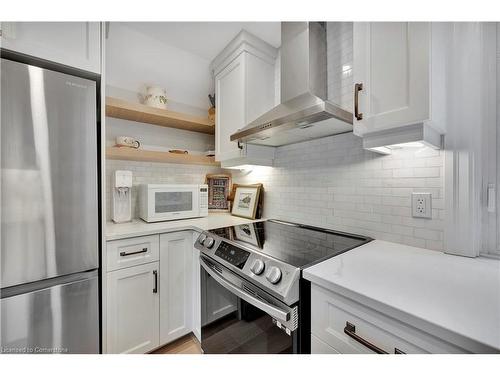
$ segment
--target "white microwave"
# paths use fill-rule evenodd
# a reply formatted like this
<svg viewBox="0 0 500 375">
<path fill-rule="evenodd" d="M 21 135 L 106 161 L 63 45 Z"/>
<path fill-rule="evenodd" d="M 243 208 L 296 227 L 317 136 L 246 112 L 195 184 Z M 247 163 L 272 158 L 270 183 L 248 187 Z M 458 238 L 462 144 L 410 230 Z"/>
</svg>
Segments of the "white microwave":
<svg viewBox="0 0 500 375">
<path fill-rule="evenodd" d="M 147 222 L 152 222 L 191 218 L 208 216 L 208 185 L 188 185 L 166 184 L 145 184 L 140 186 L 139 196 L 140 210 L 140 217 Z"/>
</svg>

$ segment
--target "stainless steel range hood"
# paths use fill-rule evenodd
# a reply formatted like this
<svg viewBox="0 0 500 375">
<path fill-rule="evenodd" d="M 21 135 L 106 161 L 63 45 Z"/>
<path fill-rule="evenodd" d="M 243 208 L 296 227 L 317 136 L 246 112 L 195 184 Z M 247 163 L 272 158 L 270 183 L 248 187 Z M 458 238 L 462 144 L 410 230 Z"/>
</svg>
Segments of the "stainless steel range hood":
<svg viewBox="0 0 500 375">
<path fill-rule="evenodd" d="M 272 146 L 278 146 L 331 135 L 352 131 L 352 113 L 327 100 L 328 94 L 326 22 L 282 22 L 281 27 L 281 104 L 259 117 L 231 136 L 231 141 L 235 141 Z"/>
</svg>

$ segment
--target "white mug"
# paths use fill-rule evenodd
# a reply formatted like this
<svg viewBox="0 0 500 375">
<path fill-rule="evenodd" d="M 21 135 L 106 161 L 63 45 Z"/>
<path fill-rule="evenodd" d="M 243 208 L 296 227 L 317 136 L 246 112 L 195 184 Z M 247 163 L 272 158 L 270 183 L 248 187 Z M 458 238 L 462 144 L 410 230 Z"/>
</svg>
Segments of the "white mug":
<svg viewBox="0 0 500 375">
<path fill-rule="evenodd" d="M 124 147 L 139 148 L 140 146 L 140 142 L 134 138 L 133 137 L 125 136 L 119 136 L 117 137 L 116 138 L 116 145 L 119 147 Z"/>
</svg>

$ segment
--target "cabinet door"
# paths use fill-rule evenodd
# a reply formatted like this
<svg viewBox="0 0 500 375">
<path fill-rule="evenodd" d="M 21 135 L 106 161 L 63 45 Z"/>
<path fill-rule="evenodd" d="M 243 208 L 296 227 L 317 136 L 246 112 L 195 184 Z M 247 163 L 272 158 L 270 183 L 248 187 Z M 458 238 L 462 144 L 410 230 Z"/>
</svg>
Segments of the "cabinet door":
<svg viewBox="0 0 500 375">
<path fill-rule="evenodd" d="M 193 310 L 192 315 L 193 319 L 192 326 L 192 330 L 196 338 L 201 342 L 201 294 L 200 273 L 201 273 L 199 257 L 199 250 L 193 247 L 193 260 L 192 265 L 193 279 Z M 198 232 L 193 232 L 193 245 L 196 240 L 199 234 Z"/>
<path fill-rule="evenodd" d="M 430 118 L 430 24 L 414 22 L 377 22 L 371 23 L 355 22 L 353 30 L 354 65 L 353 72 L 354 83 L 363 85 L 362 90 L 358 92 L 359 98 L 359 112 L 363 114 L 361 120 L 354 119 L 354 133 L 358 135 L 420 123 Z"/>
<path fill-rule="evenodd" d="M 238 148 L 237 142 L 230 141 L 230 136 L 245 125 L 245 62 L 244 53 L 242 53 L 218 74 L 215 78 L 216 102 L 216 132 L 215 136 L 216 160 L 221 161 L 242 157 L 244 152 Z"/>
<path fill-rule="evenodd" d="M 159 346 L 159 305 L 158 280 L 159 262 L 155 262 L 147 264 L 136 266 L 107 273 L 107 353 L 145 353 Z"/>
<path fill-rule="evenodd" d="M 339 352 L 332 347 L 328 345 L 318 338 L 315 335 L 311 334 L 311 354 L 340 354 Z"/>
<path fill-rule="evenodd" d="M 2 22 L 2 48 L 11 50 L 96 73 L 100 73 L 100 22 Z"/>
<path fill-rule="evenodd" d="M 172 233 L 164 234 L 160 236 L 160 265 L 161 269 L 160 286 L 160 343 L 164 344 L 176 339 L 190 332 L 192 328 L 192 303 L 193 295 L 192 280 L 193 276 L 192 272 L 193 240 L 191 231 L 184 231 Z"/>
<path fill-rule="evenodd" d="M 275 66 L 264 60 L 250 53 L 244 53 L 245 57 L 245 68 L 246 72 L 245 87 L 245 125 L 251 122 L 275 106 Z"/>
</svg>

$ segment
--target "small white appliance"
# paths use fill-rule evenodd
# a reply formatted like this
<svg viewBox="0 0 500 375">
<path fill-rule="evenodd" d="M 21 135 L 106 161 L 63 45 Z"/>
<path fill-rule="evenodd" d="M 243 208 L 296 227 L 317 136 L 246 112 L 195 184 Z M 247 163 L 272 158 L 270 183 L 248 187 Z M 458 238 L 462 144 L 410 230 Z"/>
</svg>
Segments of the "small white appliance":
<svg viewBox="0 0 500 375">
<path fill-rule="evenodd" d="M 132 172 L 124 170 L 117 170 L 113 173 L 112 180 L 112 195 L 111 206 L 112 220 L 117 223 L 121 223 L 131 221 L 132 217 L 131 200 L 132 178 Z"/>
<path fill-rule="evenodd" d="M 140 217 L 147 222 L 152 222 L 191 218 L 208 216 L 208 185 L 191 185 L 169 184 L 145 184 L 140 186 Z"/>
</svg>

